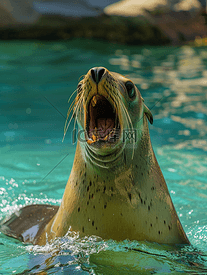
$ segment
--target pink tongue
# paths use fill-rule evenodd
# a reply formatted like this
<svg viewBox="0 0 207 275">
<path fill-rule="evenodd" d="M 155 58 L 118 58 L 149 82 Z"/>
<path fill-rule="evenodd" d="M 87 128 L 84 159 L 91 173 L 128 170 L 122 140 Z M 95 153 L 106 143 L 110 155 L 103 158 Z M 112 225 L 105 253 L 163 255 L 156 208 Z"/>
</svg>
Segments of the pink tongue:
<svg viewBox="0 0 207 275">
<path fill-rule="evenodd" d="M 97 134 L 99 139 L 104 139 L 104 137 L 105 137 L 113 130 L 114 126 L 114 120 L 110 118 L 100 118 L 98 119 L 97 120 Z M 96 130 L 92 128 L 94 127 L 90 127 L 90 134 L 91 134 Z"/>
<path fill-rule="evenodd" d="M 99 118 L 98 120 L 97 118 L 98 134 L 100 137 L 104 137 L 106 136 L 113 130 L 114 126 L 114 121 L 110 118 L 104 119 L 106 118 Z"/>
</svg>

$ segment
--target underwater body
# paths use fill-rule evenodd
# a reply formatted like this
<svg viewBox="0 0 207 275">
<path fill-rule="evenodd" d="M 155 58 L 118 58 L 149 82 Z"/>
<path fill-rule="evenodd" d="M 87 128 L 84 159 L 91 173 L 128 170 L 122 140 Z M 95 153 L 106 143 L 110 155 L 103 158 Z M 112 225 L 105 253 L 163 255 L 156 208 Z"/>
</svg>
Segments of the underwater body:
<svg viewBox="0 0 207 275">
<path fill-rule="evenodd" d="M 184 272 L 188 273 L 205 272 L 206 262 L 206 245 L 207 173 L 207 99 L 206 95 L 207 77 L 207 48 L 177 47 L 128 47 L 87 40 L 75 40 L 66 42 L 6 42 L 0 44 L 1 87 L 0 92 L 1 99 L 0 164 L 0 220 L 25 205 L 38 203 L 59 205 L 72 167 L 76 146 L 72 140 L 73 122 L 63 142 L 63 131 L 69 105 L 68 99 L 77 86 L 80 76 L 86 74 L 89 69 L 96 66 L 102 66 L 127 76 L 136 84 L 145 100 L 145 104 L 150 108 L 154 118 L 154 124 L 149 126 L 152 145 L 164 176 L 172 199 L 182 225 L 191 243 L 191 246 L 169 246 L 146 242 L 130 241 L 116 242 L 112 240 L 105 241 L 95 236 L 79 239 L 77 234 L 71 233 L 66 237 L 58 239 L 51 244 L 42 247 L 23 244 L 0 233 L 0 274 L 17 274 L 23 272 L 30 274 L 44 271 L 48 273 L 69 274 L 132 274 L 173 273 Z"/>
</svg>

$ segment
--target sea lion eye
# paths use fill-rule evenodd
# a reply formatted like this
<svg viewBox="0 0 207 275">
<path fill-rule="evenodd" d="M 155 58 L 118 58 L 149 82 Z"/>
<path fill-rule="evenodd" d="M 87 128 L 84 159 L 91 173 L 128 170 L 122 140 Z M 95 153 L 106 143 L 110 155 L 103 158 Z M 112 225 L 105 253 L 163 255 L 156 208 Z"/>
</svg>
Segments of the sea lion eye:
<svg viewBox="0 0 207 275">
<path fill-rule="evenodd" d="M 131 82 L 129 81 L 125 83 L 126 88 L 128 93 L 128 95 L 131 99 L 134 98 L 136 93 L 135 90 L 134 84 Z"/>
</svg>

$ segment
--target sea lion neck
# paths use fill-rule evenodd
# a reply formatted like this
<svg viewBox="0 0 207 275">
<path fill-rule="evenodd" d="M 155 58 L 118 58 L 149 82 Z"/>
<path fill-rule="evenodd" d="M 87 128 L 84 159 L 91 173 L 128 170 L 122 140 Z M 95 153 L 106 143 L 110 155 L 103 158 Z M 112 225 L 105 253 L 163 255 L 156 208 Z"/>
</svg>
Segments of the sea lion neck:
<svg viewBox="0 0 207 275">
<path fill-rule="evenodd" d="M 107 156 L 98 156 L 94 154 L 88 153 L 86 148 L 79 143 L 77 145 L 76 152 L 74 160 L 74 165 L 71 173 L 79 178 L 80 174 L 88 178 L 89 174 L 91 178 L 95 178 L 99 177 L 106 181 L 110 181 L 107 179 L 113 180 L 117 177 L 124 172 L 129 173 L 130 169 L 132 172 L 136 166 L 137 168 L 139 162 L 139 171 L 141 174 L 141 169 L 144 172 L 148 166 L 155 167 L 156 163 L 152 149 L 151 142 L 148 134 L 148 127 L 136 144 L 127 144 L 124 146 L 114 154 Z M 145 123 L 147 124 L 147 120 Z M 77 181 L 80 182 L 80 180 Z"/>
<path fill-rule="evenodd" d="M 149 135 L 149 131 L 146 118 L 143 118 L 143 123 L 145 126 L 145 130 L 141 132 L 137 131 L 139 133 L 136 137 L 135 142 L 130 142 L 124 141 L 110 151 L 109 152 L 108 147 L 106 151 L 103 150 L 99 151 L 92 148 L 85 142 L 78 141 L 76 151 L 74 162 L 74 166 L 80 166 L 85 168 L 83 169 L 89 169 L 95 173 L 99 173 L 104 174 L 108 173 L 108 171 L 112 174 L 120 173 L 121 171 L 129 169 L 129 167 L 134 166 L 137 160 L 146 167 L 145 162 L 152 162 L 152 147 Z"/>
<path fill-rule="evenodd" d="M 72 171 L 74 168 L 79 166 L 82 167 L 82 171 L 92 174 L 95 176 L 100 174 L 102 177 L 107 174 L 114 175 L 120 172 L 122 166 L 122 169 L 125 165 L 126 158 L 125 160 L 125 150 L 123 146 L 121 146 L 117 150 L 110 154 L 103 155 L 99 154 L 96 154 L 96 152 L 92 150 L 90 150 L 89 146 L 83 146 L 82 147 L 80 143 L 77 144 L 76 152 L 74 160 L 74 165 Z"/>
</svg>

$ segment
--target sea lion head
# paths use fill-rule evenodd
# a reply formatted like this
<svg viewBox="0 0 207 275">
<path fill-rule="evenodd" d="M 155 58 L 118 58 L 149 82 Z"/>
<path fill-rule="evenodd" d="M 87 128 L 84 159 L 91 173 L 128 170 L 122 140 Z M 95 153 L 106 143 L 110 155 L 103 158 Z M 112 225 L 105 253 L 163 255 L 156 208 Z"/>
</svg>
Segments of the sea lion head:
<svg viewBox="0 0 207 275">
<path fill-rule="evenodd" d="M 78 83 L 77 94 L 75 101 L 74 113 L 79 127 L 79 140 L 86 151 L 88 156 L 94 159 L 99 157 L 99 161 L 105 161 L 110 158 L 111 159 L 121 153 L 128 143 L 132 144 L 133 150 L 136 145 L 136 141 L 142 134 L 143 130 L 143 121 L 146 116 L 152 125 L 153 119 L 152 115 L 149 109 L 145 106 L 144 101 L 138 89 L 131 80 L 117 73 L 108 71 L 105 67 L 96 67 L 89 70 L 82 80 Z"/>
</svg>

